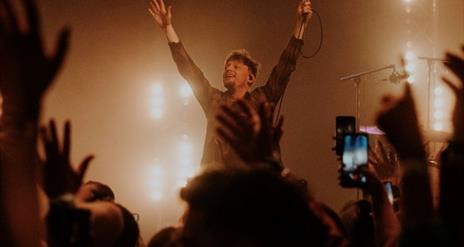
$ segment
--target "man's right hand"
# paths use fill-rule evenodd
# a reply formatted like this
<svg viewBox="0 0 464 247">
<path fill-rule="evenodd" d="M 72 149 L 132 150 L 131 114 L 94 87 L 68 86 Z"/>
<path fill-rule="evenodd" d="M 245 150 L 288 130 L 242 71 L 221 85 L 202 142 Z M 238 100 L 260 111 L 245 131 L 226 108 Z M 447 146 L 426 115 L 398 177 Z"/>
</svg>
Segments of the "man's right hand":
<svg viewBox="0 0 464 247">
<path fill-rule="evenodd" d="M 171 6 L 167 6 L 167 9 L 164 0 L 150 0 L 150 6 L 148 10 L 153 17 L 155 21 L 165 33 L 168 42 L 177 43 L 180 41 L 180 40 L 172 25 L 172 20 L 171 22 L 172 17 Z"/>
<path fill-rule="evenodd" d="M 153 17 L 155 21 L 162 29 L 166 29 L 167 27 L 168 26 L 172 24 L 171 20 L 172 14 L 171 10 L 171 6 L 166 7 L 164 1 L 165 0 L 151 0 L 150 3 L 149 11 Z"/>
</svg>

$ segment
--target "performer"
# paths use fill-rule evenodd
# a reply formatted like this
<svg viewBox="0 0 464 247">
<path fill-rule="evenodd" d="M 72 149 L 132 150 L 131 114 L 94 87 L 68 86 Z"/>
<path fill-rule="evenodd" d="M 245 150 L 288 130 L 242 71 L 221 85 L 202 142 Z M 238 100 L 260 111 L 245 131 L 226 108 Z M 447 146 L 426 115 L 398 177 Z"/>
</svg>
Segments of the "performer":
<svg viewBox="0 0 464 247">
<path fill-rule="evenodd" d="M 226 104 L 231 104 L 238 99 L 243 99 L 250 104 L 256 107 L 263 99 L 275 105 L 283 95 L 291 74 L 293 72 L 303 44 L 302 38 L 308 22 L 312 15 L 311 0 L 301 0 L 297 8 L 297 18 L 294 32 L 287 46 L 281 55 L 278 63 L 273 69 L 266 83 L 262 86 L 250 91 L 251 86 L 255 83 L 258 71 L 259 65 L 246 50 L 242 49 L 233 51 L 226 57 L 223 74 L 223 84 L 227 90 L 224 92 L 212 87 L 202 72 L 195 64 L 188 54 L 178 36 L 171 21 L 172 17 L 171 6 L 166 6 L 163 0 L 151 0 L 149 11 L 157 24 L 165 33 L 173 58 L 182 77 L 189 83 L 207 118 L 207 129 L 201 164 L 207 168 L 216 167 L 238 167 L 242 162 L 227 144 L 219 138 L 216 132 L 217 123 L 216 116 L 221 105 Z"/>
</svg>

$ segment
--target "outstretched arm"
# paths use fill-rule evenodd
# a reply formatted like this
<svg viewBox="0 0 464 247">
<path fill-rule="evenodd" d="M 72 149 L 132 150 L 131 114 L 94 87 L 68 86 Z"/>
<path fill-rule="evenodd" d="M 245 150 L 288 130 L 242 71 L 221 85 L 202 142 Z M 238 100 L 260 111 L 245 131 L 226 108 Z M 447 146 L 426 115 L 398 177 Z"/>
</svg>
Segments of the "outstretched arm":
<svg viewBox="0 0 464 247">
<path fill-rule="evenodd" d="M 69 30 L 63 29 L 61 33 L 57 47 L 54 54 L 47 54 L 44 49 L 41 34 L 40 19 L 35 0 L 26 0 L 20 1 L 24 7 L 27 31 L 21 30 L 19 16 L 15 13 L 12 0 L 1 0 L 0 5 L 0 57 L 0 88 L 3 100 L 3 109 L 1 121 L 0 152 L 0 204 L 0 216 L 2 226 L 6 228 L 8 232 L 2 231 L 0 238 L 4 244 L 4 238 L 8 238 L 6 245 L 13 246 L 39 246 L 39 227 L 37 193 L 36 183 L 37 179 L 36 172 L 37 165 L 36 146 L 37 127 L 40 116 L 41 103 L 45 93 L 52 83 L 63 62 L 67 51 L 69 35 Z"/>
<path fill-rule="evenodd" d="M 263 90 L 269 102 L 276 104 L 282 96 L 286 88 L 290 78 L 291 73 L 295 70 L 297 58 L 299 57 L 303 43 L 302 38 L 308 22 L 312 15 L 311 0 L 301 0 L 301 1 L 297 8 L 297 19 L 293 35 L 287 46 L 281 55 L 278 64 L 273 69 L 265 85 L 258 90 Z"/>
<path fill-rule="evenodd" d="M 172 6 L 165 6 L 164 0 L 151 0 L 149 10 L 154 19 L 156 24 L 164 31 L 170 47 L 172 56 L 180 74 L 190 85 L 195 96 L 206 113 L 209 107 L 210 97 L 213 93 L 219 92 L 218 90 L 210 86 L 209 82 L 205 77 L 203 73 L 196 65 L 192 59 L 191 59 L 179 38 L 172 24 Z"/>
<path fill-rule="evenodd" d="M 367 185 L 363 190 L 372 196 L 373 215 L 376 223 L 375 231 L 376 239 L 378 246 L 394 246 L 399 237 L 401 229 L 399 220 L 395 214 L 392 204 L 388 201 L 388 197 L 383 185 L 378 176 L 373 166 L 369 166 L 367 169 L 363 169 L 363 173 L 367 178 Z"/>
<path fill-rule="evenodd" d="M 448 146 L 443 152 L 441 158 L 440 177 L 440 212 L 444 222 L 450 230 L 458 245 L 462 246 L 464 243 L 464 238 L 462 235 L 464 228 L 464 211 L 462 210 L 464 203 L 460 196 L 462 193 L 462 177 L 464 173 L 464 87 L 464 45 L 460 54 L 455 54 L 447 53 L 447 59 L 449 62 L 445 64 L 447 68 L 455 74 L 458 79 L 459 83 L 452 83 L 448 78 L 443 78 L 444 81 L 455 95 L 456 101 L 453 112 L 453 120 L 454 134 L 453 139 Z"/>
<path fill-rule="evenodd" d="M 402 208 L 403 224 L 406 228 L 422 224 L 430 221 L 434 217 L 430 187 L 426 161 L 426 156 L 419 127 L 415 106 L 410 86 L 406 84 L 404 96 L 396 100 L 386 97 L 384 100 L 384 110 L 378 115 L 378 124 L 384 131 L 388 139 L 397 151 L 404 170 L 402 181 L 402 197 L 401 204 Z M 402 120 L 402 124 L 398 124 L 398 120 Z"/>
</svg>

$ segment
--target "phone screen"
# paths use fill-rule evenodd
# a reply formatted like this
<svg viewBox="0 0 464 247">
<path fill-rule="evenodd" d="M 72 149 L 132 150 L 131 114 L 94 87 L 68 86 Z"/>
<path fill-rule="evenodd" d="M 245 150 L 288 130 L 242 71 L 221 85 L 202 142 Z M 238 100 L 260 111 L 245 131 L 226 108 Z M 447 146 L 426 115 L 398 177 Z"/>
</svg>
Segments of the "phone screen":
<svg viewBox="0 0 464 247">
<path fill-rule="evenodd" d="M 362 166 L 366 166 L 368 163 L 368 136 L 365 134 L 346 134 L 343 139 L 344 143 L 342 157 L 342 185 L 349 187 L 356 186 L 361 186 L 366 183 L 366 177 L 361 173 L 359 173 L 358 168 Z"/>
<path fill-rule="evenodd" d="M 355 117 L 351 116 L 337 116 L 336 119 L 336 149 L 335 147 L 337 156 L 338 155 L 342 155 L 343 151 L 343 139 L 345 134 L 352 134 L 356 132 L 356 121 Z"/>
</svg>

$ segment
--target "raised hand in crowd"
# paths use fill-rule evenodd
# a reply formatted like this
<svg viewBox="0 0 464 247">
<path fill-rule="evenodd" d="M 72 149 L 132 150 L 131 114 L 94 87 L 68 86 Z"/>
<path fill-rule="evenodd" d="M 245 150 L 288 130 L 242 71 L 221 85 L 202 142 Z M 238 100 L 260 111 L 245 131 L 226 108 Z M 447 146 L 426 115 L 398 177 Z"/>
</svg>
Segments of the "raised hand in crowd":
<svg viewBox="0 0 464 247">
<path fill-rule="evenodd" d="M 464 173 L 464 93 L 463 84 L 464 86 L 464 61 L 463 54 L 459 55 L 457 54 L 447 53 L 445 66 L 455 74 L 458 80 L 456 84 L 449 79 L 444 77 L 443 79 L 445 83 L 451 90 L 455 96 L 456 102 L 454 107 L 452 120 L 454 129 L 454 134 L 452 139 L 441 155 L 440 172 L 440 214 L 452 238 L 453 244 L 460 246 L 464 245 L 464 237 L 462 233 L 464 230 L 464 212 L 462 209 L 464 206 L 464 202 L 461 197 L 462 177 Z M 464 54 L 464 45 L 461 50 Z"/>
<path fill-rule="evenodd" d="M 42 97 L 50 86 L 55 78 L 61 67 L 68 50 L 68 45 L 70 30 L 64 27 L 60 32 L 57 44 L 52 54 L 47 54 L 43 43 L 40 22 L 40 18 L 37 11 L 37 7 L 34 0 L 22 0 L 26 13 L 27 31 L 22 30 L 19 25 L 18 17 L 13 8 L 11 1 L 4 0 L 1 6 L 3 15 L 1 19 L 0 28 L 0 67 L 2 71 L 0 78 L 0 88 L 2 93 L 4 108 L 4 114 L 7 118 L 12 114 L 16 115 L 21 121 L 36 120 L 38 117 Z"/>
<path fill-rule="evenodd" d="M 262 162 L 279 162 L 278 152 L 277 148 L 282 135 L 283 118 L 280 118 L 276 126 L 272 126 L 273 112 L 268 104 L 262 103 L 257 112 L 252 107 L 240 99 L 235 105 L 229 106 L 222 106 L 222 112 L 216 117 L 221 125 L 217 130 L 218 134 L 227 142 L 228 142 L 237 153 L 244 161 L 249 163 Z"/>
<path fill-rule="evenodd" d="M 2 223 L 8 230 L 1 235 L 8 239 L 1 242 L 7 246 L 38 246 L 40 226 L 38 216 L 37 190 L 36 185 L 37 180 L 36 171 L 37 166 L 36 143 L 37 131 L 40 114 L 41 100 L 61 67 L 68 49 L 69 30 L 64 28 L 61 32 L 57 46 L 51 55 L 46 53 L 43 46 L 40 20 L 35 0 L 24 0 L 20 1 L 24 7 L 26 29 L 20 28 L 20 19 L 13 7 L 13 1 L 7 0 L 1 0 L 0 6 L 0 89 L 3 98 L 2 109 L 1 128 L 2 132 L 0 146 L 1 144 L 0 188 L 5 188 L 0 193 L 0 203 Z"/>
<path fill-rule="evenodd" d="M 43 170 L 43 186 L 45 191 L 50 198 L 55 198 L 61 195 L 68 193 L 74 194 L 78 190 L 82 183 L 86 171 L 91 161 L 95 156 L 91 155 L 87 156 L 79 165 L 77 169 L 73 168 L 70 157 L 71 137 L 71 125 L 70 121 L 66 121 L 64 128 L 63 140 L 61 144 L 57 132 L 56 125 L 54 120 L 50 120 L 48 126 L 43 126 L 41 129 L 41 138 L 45 152 L 45 156 Z"/>
<path fill-rule="evenodd" d="M 415 106 L 410 86 L 406 83 L 404 95 L 395 101 L 390 97 L 384 98 L 384 108 L 380 113 L 378 117 L 378 123 L 385 133 L 387 138 L 395 148 L 399 156 L 404 172 L 402 178 L 402 196 L 401 203 L 402 221 L 403 229 L 416 229 L 421 226 L 428 224 L 434 217 L 434 213 L 430 186 L 427 168 L 425 151 L 423 147 L 421 134 L 419 127 Z M 402 121 L 400 125 L 398 121 Z"/>
<path fill-rule="evenodd" d="M 386 134 L 388 141 L 395 147 L 400 159 L 412 159 L 424 161 L 426 157 L 425 151 L 423 147 L 422 136 L 419 127 L 413 98 L 410 86 L 406 84 L 405 89 L 404 96 L 396 100 L 393 97 L 389 96 L 384 97 L 383 102 L 383 108 L 378 116 L 378 124 Z M 402 124 L 397 124 L 399 119 Z"/>
<path fill-rule="evenodd" d="M 464 140 L 464 89 L 462 88 L 464 84 L 464 59 L 460 55 L 450 53 L 446 53 L 446 58 L 448 62 L 445 63 L 445 66 L 454 73 L 459 80 L 460 81 L 457 85 L 447 78 L 443 76 L 443 80 L 448 87 L 452 90 L 456 98 L 456 103 L 453 112 L 454 139 L 460 140 Z M 462 51 L 464 55 L 464 46 L 461 47 Z"/>
<path fill-rule="evenodd" d="M 399 163 L 398 158 L 395 152 L 387 147 L 385 145 L 382 141 L 378 141 L 375 149 L 369 148 L 369 163 L 374 167 L 377 174 L 380 180 L 388 179 L 392 179 L 397 177 L 396 172 L 399 167 Z"/>
<path fill-rule="evenodd" d="M 372 205 L 373 215 L 376 223 L 375 226 L 375 235 L 378 246 L 395 246 L 400 235 L 401 229 L 400 223 L 394 211 L 393 205 L 389 201 L 387 194 L 374 166 L 370 165 L 366 167 L 363 167 L 361 172 L 366 178 L 366 184 L 363 188 L 364 192 L 370 195 L 372 200 Z"/>
</svg>

